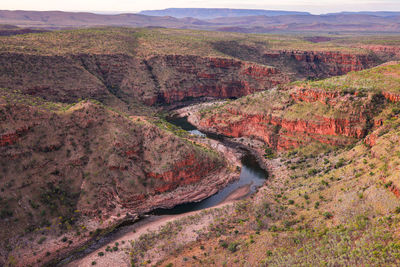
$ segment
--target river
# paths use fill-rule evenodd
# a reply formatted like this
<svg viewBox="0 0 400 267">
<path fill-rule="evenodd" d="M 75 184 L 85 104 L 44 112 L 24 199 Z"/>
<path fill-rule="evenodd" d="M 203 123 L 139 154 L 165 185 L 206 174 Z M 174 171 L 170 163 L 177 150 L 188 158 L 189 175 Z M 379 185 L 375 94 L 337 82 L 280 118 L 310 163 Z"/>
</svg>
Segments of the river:
<svg viewBox="0 0 400 267">
<path fill-rule="evenodd" d="M 254 193 L 259 187 L 263 185 L 268 175 L 266 171 L 260 167 L 255 157 L 248 151 L 244 151 L 244 154 L 241 160 L 242 166 L 240 177 L 238 180 L 230 184 L 212 196 L 199 202 L 189 203 L 178 205 L 171 209 L 158 209 L 152 212 L 152 214 L 159 215 L 163 215 L 180 214 L 203 209 L 215 206 L 221 203 L 233 192 L 239 188 L 246 186 L 250 186 L 250 194 Z M 188 122 L 186 117 L 169 117 L 167 121 L 195 135 L 202 136 L 206 136 L 212 139 L 217 139 L 223 142 L 225 137 L 210 133 L 205 134 L 201 132 L 194 126 Z"/>
<path fill-rule="evenodd" d="M 119 227 L 112 232 L 103 236 L 82 251 L 74 253 L 60 262 L 57 266 L 62 266 L 69 263 L 69 267 L 74 265 L 73 261 L 83 258 L 87 255 L 125 235 L 133 230 L 140 228 L 144 228 L 148 225 L 154 224 L 154 222 L 160 221 L 168 215 L 177 215 L 213 207 L 221 203 L 237 190 L 244 187 L 249 187 L 249 192 L 247 195 L 254 193 L 259 187 L 263 185 L 269 175 L 265 170 L 261 168 L 255 156 L 253 156 L 248 150 L 243 150 L 243 156 L 241 160 L 242 164 L 240 178 L 234 182 L 229 184 L 217 193 L 199 202 L 195 202 L 178 205 L 170 209 L 157 209 L 152 212 L 139 221 Z M 195 135 L 203 136 L 220 141 L 226 145 L 233 145 L 233 142 L 229 141 L 229 138 L 210 133 L 205 134 L 201 132 L 194 126 L 188 122 L 186 117 L 181 118 L 177 117 L 170 117 L 167 121 Z"/>
</svg>

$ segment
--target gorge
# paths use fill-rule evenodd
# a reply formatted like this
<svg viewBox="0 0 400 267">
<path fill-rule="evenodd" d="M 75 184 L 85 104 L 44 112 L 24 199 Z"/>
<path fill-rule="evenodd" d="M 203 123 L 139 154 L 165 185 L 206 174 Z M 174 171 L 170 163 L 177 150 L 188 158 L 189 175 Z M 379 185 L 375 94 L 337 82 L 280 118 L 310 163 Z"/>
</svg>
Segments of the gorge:
<svg viewBox="0 0 400 267">
<path fill-rule="evenodd" d="M 93 28 L 3 36 L 0 54 L 0 163 L 1 170 L 0 264 L 12 266 L 40 266 L 80 259 L 82 250 L 85 257 L 105 266 L 115 259 L 130 265 L 174 262 L 178 266 L 187 261 L 194 265 L 200 255 L 207 264 L 223 264 L 222 254 L 232 266 L 242 260 L 235 252 L 262 244 L 272 251 L 287 236 L 314 227 L 335 227 L 364 212 L 370 220 L 392 214 L 397 205 L 399 182 L 396 176 L 396 149 L 398 120 L 399 74 L 398 62 L 397 39 L 386 41 L 372 36 L 367 39 L 345 36 L 320 42 L 309 42 L 305 36 L 277 35 L 251 35 L 171 29 Z M 161 216 L 176 216 L 162 233 L 146 233 L 145 228 L 166 218 Z M 131 233 L 136 226 L 122 227 L 152 213 L 157 214 L 139 223 L 143 235 Z M 113 245 L 121 235 L 116 228 L 129 232 L 135 240 L 123 239 L 125 246 Z M 272 256 L 264 252 L 248 258 L 254 264 Z M 176 107 L 184 107 L 183 121 L 172 117 Z M 270 244 L 262 243 L 262 235 L 268 236 Z M 219 140 L 215 134 L 227 136 Z"/>
</svg>

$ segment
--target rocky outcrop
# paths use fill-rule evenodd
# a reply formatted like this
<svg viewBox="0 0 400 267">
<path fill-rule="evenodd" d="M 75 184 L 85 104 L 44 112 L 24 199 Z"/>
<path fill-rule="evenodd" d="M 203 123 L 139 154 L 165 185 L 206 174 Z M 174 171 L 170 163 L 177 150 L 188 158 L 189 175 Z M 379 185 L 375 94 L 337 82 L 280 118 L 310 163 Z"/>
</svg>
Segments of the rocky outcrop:
<svg viewBox="0 0 400 267">
<path fill-rule="evenodd" d="M 15 144 L 21 136 L 23 134 L 27 132 L 29 128 L 25 127 L 24 128 L 18 129 L 15 131 L 11 133 L 1 134 L 0 137 L 0 147 L 3 146 L 7 146 Z"/>
<path fill-rule="evenodd" d="M 194 123 L 204 130 L 212 131 L 237 138 L 246 137 L 257 139 L 277 150 L 286 150 L 305 145 L 309 142 L 314 141 L 337 146 L 347 145 L 366 137 L 371 127 L 383 125 L 381 120 L 374 121 L 373 114 L 378 113 L 385 99 L 380 94 L 359 95 L 355 92 L 343 94 L 336 91 L 328 91 L 316 88 L 294 87 L 290 89 L 284 88 L 242 99 L 218 109 L 209 109 L 194 115 L 198 119 L 194 119 Z M 373 145 L 373 137 L 365 139 L 366 143 Z"/>
<path fill-rule="evenodd" d="M 200 127 L 207 129 L 213 129 L 217 132 L 225 135 L 238 138 L 243 136 L 255 138 L 264 142 L 269 146 L 278 150 L 285 150 L 304 145 L 308 140 L 312 140 L 333 145 L 345 145 L 350 143 L 352 139 L 332 138 L 332 136 L 341 136 L 353 138 L 361 138 L 365 136 L 368 131 L 364 128 L 360 128 L 361 120 L 339 119 L 321 117 L 319 121 L 296 119 L 298 120 L 287 120 L 280 117 L 242 114 L 236 112 L 233 114 L 226 114 L 227 119 L 230 116 L 240 117 L 240 121 L 230 122 L 219 116 L 204 120 L 200 120 Z"/>
<path fill-rule="evenodd" d="M 382 92 L 382 94 L 385 98 L 391 102 L 396 103 L 400 101 L 400 94 L 393 93 L 389 92 Z"/>
<path fill-rule="evenodd" d="M 292 79 L 311 78 L 325 78 L 345 74 L 351 71 L 357 71 L 378 65 L 377 59 L 365 54 L 352 54 L 339 52 L 319 51 L 288 51 L 285 50 L 281 51 L 272 51 L 262 55 L 263 63 L 277 67 L 283 72 L 292 73 Z M 286 65 L 280 66 L 283 62 Z"/>
<path fill-rule="evenodd" d="M 369 53 L 356 51 L 352 52 L 348 50 L 314 50 L 311 46 L 302 50 L 291 49 L 267 48 L 262 45 L 247 45 L 234 41 L 220 41 L 213 44 L 214 48 L 224 54 L 243 60 L 255 62 L 261 64 L 275 67 L 281 72 L 286 74 L 291 80 L 295 80 L 311 78 L 325 78 L 345 74 L 350 71 L 357 71 L 376 66 L 384 61 L 391 60 L 383 54 L 379 55 Z"/>
<path fill-rule="evenodd" d="M 138 58 L 130 55 L 120 54 L 80 54 L 56 56 L 33 55 L 12 53 L 1 53 L 0 58 L 0 87 L 20 90 L 24 93 L 42 97 L 52 101 L 74 102 L 81 98 L 93 98 L 110 105 L 120 106 L 140 101 L 148 105 L 161 104 L 169 104 L 188 99 L 204 97 L 225 98 L 241 97 L 262 90 L 269 89 L 294 79 L 307 78 L 311 77 L 320 78 L 343 74 L 350 71 L 361 70 L 376 64 L 376 59 L 364 54 L 346 54 L 338 52 L 291 51 L 271 51 L 258 56 L 254 54 L 254 62 L 227 58 L 205 57 L 189 55 L 156 55 L 145 58 Z"/>
<path fill-rule="evenodd" d="M 400 57 L 400 48 L 399 46 L 383 45 L 358 45 L 357 47 L 373 51 L 373 52 L 380 53 L 384 54 L 388 56 L 393 56 Z"/>
<path fill-rule="evenodd" d="M 398 198 L 400 198 L 400 190 L 394 183 L 390 181 L 391 182 L 387 182 L 387 180 L 383 177 L 381 177 L 382 182 L 386 185 L 384 186 L 390 190 L 388 191 L 390 191 Z"/>
<path fill-rule="evenodd" d="M 147 175 L 152 178 L 159 179 L 171 185 L 171 187 L 177 187 L 180 185 L 186 185 L 192 183 L 198 182 L 203 177 L 207 175 L 215 168 L 215 165 L 210 162 L 205 164 L 200 163 L 194 154 L 190 154 L 183 160 L 174 164 L 172 170 L 160 173 L 149 172 Z"/>
<path fill-rule="evenodd" d="M 83 101 L 65 110 L 51 111 L 36 104 L 29 106 L 21 103 L 0 105 L 0 129 L 19 129 L 0 132 L 0 165 L 2 169 L 2 181 L 8 186 L 0 201 L 1 207 L 12 210 L 6 219 L 3 214 L 0 220 L 0 232 L 1 248 L 5 248 L 5 242 L 18 248 L 10 252 L 0 248 L 0 265 L 5 263 L 10 256 L 17 258 L 15 266 L 39 265 L 56 257 L 63 251 L 69 251 L 93 237 L 91 232 L 113 226 L 124 218 L 136 218 L 141 214 L 160 207 L 170 207 L 184 202 L 199 201 L 213 194 L 237 177 L 223 156 L 207 145 L 200 145 L 193 141 L 182 138 L 142 117 L 125 117 L 102 106 L 88 101 Z M 75 242 L 71 245 L 58 241 L 61 235 L 71 236 Z M 18 99 L 15 95 L 2 92 L 7 100 Z M 43 232 L 46 237 L 46 243 L 38 244 L 37 239 L 41 237 Z M 29 103 L 36 103 L 25 95 Z M 38 238 L 38 232 L 33 229 L 42 229 Z M 79 231 L 79 237 L 71 233 Z M 45 256 L 48 251 L 52 256 Z M 14 228 L 12 232 L 5 229 Z M 53 108 L 58 106 L 47 104 Z"/>
<path fill-rule="evenodd" d="M 291 80 L 305 79 L 310 78 L 327 78 L 333 76 L 342 75 L 352 71 L 358 71 L 378 65 L 381 63 L 381 59 L 375 56 L 364 53 L 344 53 L 339 51 L 333 52 L 335 51 L 289 50 L 272 50 L 268 51 L 258 51 L 258 56 L 254 55 L 251 57 L 253 61 L 263 64 L 275 67 L 283 73 L 287 74 Z M 240 50 L 236 52 L 240 55 Z M 236 53 L 230 53 L 235 55 Z"/>
<path fill-rule="evenodd" d="M 153 98 L 153 102 L 147 101 L 148 104 L 163 103 L 169 104 L 187 99 L 203 97 L 228 98 L 244 96 L 259 91 L 271 88 L 279 84 L 288 82 L 287 76 L 275 68 L 231 59 L 221 58 L 210 58 L 194 56 L 170 55 L 168 56 L 158 56 L 150 58 L 146 62 L 151 69 L 153 76 L 160 88 L 158 94 L 157 99 Z"/>
<path fill-rule="evenodd" d="M 318 101 L 324 104 L 329 100 L 333 100 L 334 99 L 340 95 L 340 93 L 335 91 L 328 91 L 315 88 L 304 88 L 298 87 L 300 88 L 295 88 L 295 90 L 291 95 L 292 98 L 296 101 L 302 101 L 309 102 L 309 103 Z"/>
<path fill-rule="evenodd" d="M 351 71 L 358 71 L 374 65 L 374 61 L 377 60 L 366 54 L 354 54 L 338 52 L 322 51 L 291 51 L 284 50 L 280 51 L 275 51 L 263 54 L 264 60 L 272 59 L 291 60 L 298 63 L 298 67 L 303 67 L 303 70 L 298 70 L 302 73 L 309 73 L 309 76 L 322 77 L 326 77 L 346 74 Z"/>
<path fill-rule="evenodd" d="M 375 133 L 373 133 L 369 134 L 369 135 L 365 137 L 364 142 L 366 144 L 370 147 L 372 147 L 376 144 L 378 137 Z"/>
</svg>

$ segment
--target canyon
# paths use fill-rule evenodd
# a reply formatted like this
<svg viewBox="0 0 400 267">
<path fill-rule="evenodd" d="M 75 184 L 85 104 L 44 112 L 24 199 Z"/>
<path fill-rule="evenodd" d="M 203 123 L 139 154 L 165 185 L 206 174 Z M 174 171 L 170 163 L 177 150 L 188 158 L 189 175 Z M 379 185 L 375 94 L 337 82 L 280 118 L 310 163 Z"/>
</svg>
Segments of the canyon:
<svg viewBox="0 0 400 267">
<path fill-rule="evenodd" d="M 267 89 L 289 82 L 294 78 L 278 67 L 270 67 L 255 63 L 223 58 L 208 58 L 196 56 L 174 55 L 156 56 L 142 60 L 128 55 L 92 55 L 88 54 L 74 55 L 47 56 L 23 54 L 1 53 L 0 86 L 6 88 L 20 90 L 24 93 L 45 98 L 51 101 L 57 101 L 69 103 L 76 101 L 80 98 L 93 98 L 111 105 L 128 104 L 138 102 L 148 105 L 176 103 L 183 100 L 205 97 L 226 98 L 236 98 Z M 375 65 L 374 61 L 362 55 L 350 55 L 335 53 L 282 52 L 278 51 L 263 57 L 274 59 L 270 62 L 293 61 L 296 68 L 295 76 L 308 77 L 328 77 L 366 68 Z"/>
<path fill-rule="evenodd" d="M 0 87 L 16 90 L 51 101 L 70 103 L 83 99 L 91 98 L 133 114 L 139 115 L 132 106 L 143 104 L 152 106 L 157 105 L 169 105 L 183 101 L 210 97 L 217 98 L 236 98 L 275 87 L 296 80 L 307 80 L 326 78 L 374 67 L 394 56 L 389 48 L 378 53 L 369 46 L 354 48 L 341 44 L 330 50 L 331 44 L 322 43 L 312 44 L 301 39 L 271 39 L 267 36 L 265 40 L 249 39 L 246 44 L 237 40 L 233 41 L 228 38 L 240 38 L 239 34 L 218 39 L 218 33 L 207 34 L 201 33 L 201 41 L 194 41 L 191 31 L 177 31 L 166 29 L 146 29 L 142 30 L 110 28 L 104 29 L 54 32 L 11 37 L 4 37 L 4 45 L 0 51 Z M 86 40 L 78 47 L 72 45 L 73 40 Z M 282 46 L 270 47 L 269 42 L 274 43 L 282 42 Z M 54 42 L 54 46 L 44 40 L 48 38 Z M 297 42 L 303 49 L 295 48 Z M 159 40 L 152 40 L 156 36 L 160 36 Z"/>
<path fill-rule="evenodd" d="M 181 203 L 203 199 L 215 193 L 237 177 L 232 171 L 238 163 L 230 161 L 223 155 L 208 144 L 202 144 L 186 135 L 180 137 L 167 128 L 168 124 L 160 122 L 153 122 L 147 118 L 140 116 L 125 117 L 95 102 L 83 101 L 72 106 L 61 108 L 56 103 L 44 102 L 40 103 L 28 96 L 1 89 L 1 125 L 5 132 L 1 136 L 2 195 L 1 228 L 8 229 L 12 224 L 13 231 L 1 231 L 1 240 L 5 243 L 1 252 L 2 259 L 17 259 L 15 264 L 19 266 L 35 265 L 51 261 L 66 253 L 80 247 L 100 233 L 101 229 L 105 230 L 128 220 L 136 220 L 142 215 L 156 208 L 169 208 Z M 5 248 L 12 244 L 20 246 L 11 253 Z M 69 239 L 70 243 L 62 241 L 59 238 Z M 41 236 L 46 236 L 45 240 L 39 241 Z M 30 239 L 36 242 L 25 242 Z M 37 232 L 41 233 L 37 238 Z"/>
<path fill-rule="evenodd" d="M 320 142 L 335 146 L 341 146 L 348 145 L 366 136 L 373 121 L 373 115 L 372 110 L 379 113 L 379 104 L 383 101 L 377 97 L 357 97 L 355 101 L 352 96 L 341 96 L 337 93 L 320 92 L 314 90 L 293 89 L 289 90 L 267 92 L 244 99 L 238 105 L 234 104 L 224 106 L 222 111 L 217 109 L 215 113 L 205 111 L 190 120 L 196 122 L 199 127 L 237 138 L 242 137 L 249 137 L 259 139 L 272 148 L 278 150 L 288 150 L 305 145 L 309 142 Z M 256 106 L 259 110 L 246 112 L 246 106 Z M 353 108 L 353 105 L 363 106 L 362 109 Z M 274 99 L 273 103 L 269 102 Z"/>
<path fill-rule="evenodd" d="M 314 198 L 318 189 L 330 196 L 332 188 L 340 192 L 339 184 L 331 188 L 317 179 L 324 173 L 332 174 L 330 181 L 339 183 L 337 171 L 343 171 L 351 179 L 361 168 L 349 158 L 370 156 L 370 177 L 381 175 L 384 189 L 376 186 L 366 196 L 380 195 L 386 206 L 379 211 L 376 206 L 369 209 L 386 214 L 392 198 L 383 193 L 385 189 L 398 195 L 399 184 L 394 176 L 386 175 L 384 170 L 395 168 L 395 161 L 385 167 L 380 160 L 389 157 L 387 149 L 396 143 L 398 88 L 398 62 L 382 63 L 399 56 L 394 46 L 370 46 L 363 43 L 348 46 L 346 37 L 338 43 L 334 39 L 318 43 L 306 42 L 303 37 L 240 35 L 165 29 L 141 29 L 98 28 L 4 36 L 0 52 L 0 161 L 1 173 L 0 264 L 19 266 L 53 265 L 70 254 L 82 249 L 121 225 L 135 222 L 153 210 L 206 199 L 239 178 L 241 165 L 237 147 L 248 149 L 272 174 L 270 187 L 250 191 L 254 194 L 239 204 L 254 202 L 240 214 L 231 206 L 225 211 L 233 216 L 252 216 L 226 224 L 249 226 L 242 232 L 247 234 L 250 229 L 266 230 L 262 224 L 276 222 L 291 225 L 283 220 L 301 220 L 293 209 L 278 207 L 279 187 L 295 199 L 287 184 L 298 194 L 296 199 L 305 194 L 303 183 L 308 185 Z M 202 131 L 231 137 L 235 150 L 222 141 L 194 135 L 166 121 L 171 108 L 205 101 L 186 113 L 188 120 Z M 345 213 L 337 215 L 335 223 L 346 220 L 347 205 L 324 203 L 320 202 L 333 210 L 346 209 Z M 261 212 L 257 202 L 265 198 L 276 206 L 275 212 Z M 299 212 L 310 219 L 310 223 L 319 223 L 321 219 L 308 208 Z M 369 186 L 368 175 L 361 174 L 362 186 Z M 139 253 L 132 256 L 137 262 L 148 257 Z M 311 157 L 306 154 L 307 148 L 315 152 Z M 199 235 L 199 240 L 215 237 Z M 346 169 L 346 165 L 353 166 L 353 173 Z M 300 185 L 296 184 L 296 178 L 303 179 Z M 210 104 L 206 100 L 223 100 Z M 297 167 L 305 174 L 295 173 Z M 342 191 L 346 202 L 348 192 Z M 230 235 L 225 230 L 218 234 Z M 216 218 L 207 218 L 207 224 Z M 280 209 L 282 218 L 277 215 Z"/>
</svg>

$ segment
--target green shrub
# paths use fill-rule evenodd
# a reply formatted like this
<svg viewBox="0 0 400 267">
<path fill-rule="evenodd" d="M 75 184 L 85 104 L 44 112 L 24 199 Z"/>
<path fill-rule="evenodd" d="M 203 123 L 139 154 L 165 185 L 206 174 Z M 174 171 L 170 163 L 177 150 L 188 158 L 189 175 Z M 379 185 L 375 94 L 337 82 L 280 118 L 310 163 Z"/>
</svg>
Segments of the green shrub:
<svg viewBox="0 0 400 267">
<path fill-rule="evenodd" d="M 221 247 L 226 248 L 228 247 L 228 243 L 225 241 L 220 241 L 221 245 L 220 243 Z"/>
<path fill-rule="evenodd" d="M 275 157 L 275 154 L 272 148 L 268 147 L 266 149 L 265 147 L 265 152 L 264 157 L 268 159 L 271 159 Z"/>
<path fill-rule="evenodd" d="M 338 159 L 340 160 L 335 164 L 335 167 L 336 169 L 341 167 L 344 166 L 345 162 L 346 161 L 342 158 Z"/>
<path fill-rule="evenodd" d="M 46 239 L 46 237 L 42 237 L 38 240 L 38 244 L 42 244 Z"/>
<path fill-rule="evenodd" d="M 239 243 L 235 242 L 233 242 L 229 244 L 228 249 L 229 251 L 233 253 L 236 252 L 239 245 Z"/>
</svg>

